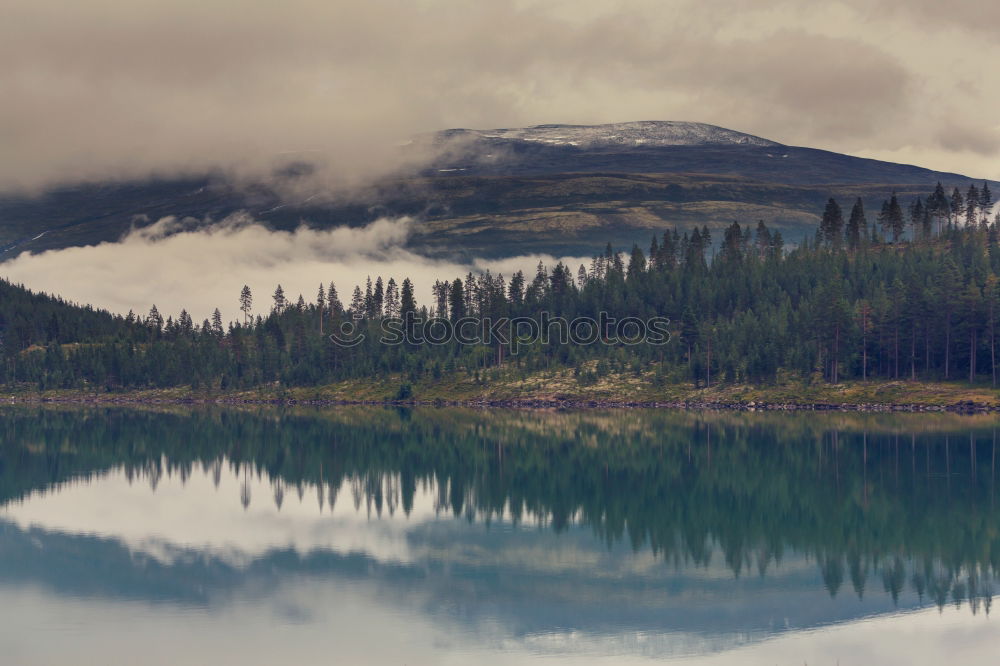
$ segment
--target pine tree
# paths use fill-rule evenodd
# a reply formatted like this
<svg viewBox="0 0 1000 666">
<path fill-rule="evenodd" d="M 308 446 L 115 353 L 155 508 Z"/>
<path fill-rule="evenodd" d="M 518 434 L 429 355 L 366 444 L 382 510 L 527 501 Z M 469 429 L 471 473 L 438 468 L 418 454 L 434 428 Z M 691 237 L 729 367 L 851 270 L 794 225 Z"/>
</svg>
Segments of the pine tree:
<svg viewBox="0 0 1000 666">
<path fill-rule="evenodd" d="M 771 237 L 771 246 L 770 251 L 772 256 L 781 257 L 784 250 L 784 241 L 780 230 L 775 230 Z"/>
<path fill-rule="evenodd" d="M 466 276 L 463 297 L 464 295 L 465 314 L 472 316 L 475 312 L 475 306 L 477 301 L 476 292 L 477 284 L 474 276 L 471 271 Z"/>
<path fill-rule="evenodd" d="M 356 285 L 353 292 L 350 308 L 351 315 L 355 317 L 365 317 L 367 314 L 367 310 L 366 303 L 359 286 Z"/>
<path fill-rule="evenodd" d="M 364 308 L 363 313 L 366 319 L 374 319 L 375 315 L 375 311 L 373 291 L 373 285 L 370 276 L 367 276 L 366 281 L 366 286 L 364 294 Z"/>
<path fill-rule="evenodd" d="M 858 197 L 852 208 L 849 220 L 847 224 L 846 235 L 847 245 L 850 250 L 857 250 L 867 238 L 867 222 L 864 211 L 862 199 Z"/>
<path fill-rule="evenodd" d="M 950 217 L 950 205 L 946 194 L 942 184 L 938 182 L 933 193 L 928 199 L 928 208 L 931 216 L 937 223 L 938 231 L 940 231 L 940 221 Z"/>
<path fill-rule="evenodd" d="M 755 231 L 754 240 L 758 258 L 761 260 L 765 259 L 770 250 L 772 242 L 772 236 L 769 230 L 763 220 L 759 220 Z"/>
<path fill-rule="evenodd" d="M 461 278 L 456 278 L 452 283 L 449 292 L 449 313 L 450 319 L 453 323 L 466 316 L 464 286 Z"/>
<path fill-rule="evenodd" d="M 861 359 L 862 381 L 867 380 L 868 372 L 868 335 L 872 328 L 872 320 L 873 308 L 867 300 L 863 299 L 858 302 L 855 312 L 855 320 L 861 332 Z"/>
<path fill-rule="evenodd" d="M 381 318 L 384 313 L 384 284 L 381 276 L 378 276 L 376 280 L 372 296 L 372 318 Z"/>
<path fill-rule="evenodd" d="M 193 321 L 186 309 L 182 309 L 179 315 L 178 322 L 178 329 L 180 333 L 187 335 L 191 334 L 194 328 Z"/>
<path fill-rule="evenodd" d="M 707 264 L 704 255 L 704 245 L 701 233 L 697 228 L 695 228 L 685 244 L 685 269 L 699 272 L 707 268 Z"/>
<path fill-rule="evenodd" d="M 910 223 L 912 230 L 912 236 L 915 240 L 923 233 L 924 206 L 921 198 L 917 197 L 911 205 L 909 211 Z"/>
<path fill-rule="evenodd" d="M 883 239 L 890 237 L 892 232 L 889 209 L 889 200 L 883 200 L 880 211 L 877 216 L 877 223 L 881 230 Z"/>
<path fill-rule="evenodd" d="M 340 317 L 343 313 L 343 305 L 340 300 L 335 284 L 331 280 L 327 294 L 328 309 L 331 317 Z"/>
<path fill-rule="evenodd" d="M 318 321 L 319 327 L 319 335 L 323 335 L 324 312 L 326 304 L 326 295 L 324 286 L 321 282 L 319 285 L 316 304 L 319 315 Z"/>
<path fill-rule="evenodd" d="M 946 256 L 942 265 L 934 287 L 937 292 L 935 299 L 943 305 L 944 325 L 944 376 L 946 380 L 950 379 L 951 361 L 951 350 L 952 322 L 955 302 L 960 283 L 960 275 L 958 267 L 951 256 Z"/>
<path fill-rule="evenodd" d="M 513 307 L 517 307 L 521 306 L 524 300 L 525 282 L 525 277 L 523 272 L 519 270 L 512 275 L 508 288 L 508 299 Z"/>
<path fill-rule="evenodd" d="M 627 270 L 627 279 L 634 279 L 646 271 L 646 259 L 644 254 L 637 244 L 633 244 L 633 245 Z"/>
<path fill-rule="evenodd" d="M 974 184 L 970 184 L 966 197 L 966 208 L 965 212 L 966 226 L 971 227 L 977 224 L 978 218 L 978 213 L 980 201 L 980 195 L 978 190 Z"/>
<path fill-rule="evenodd" d="M 681 338 L 686 346 L 687 350 L 686 358 L 689 372 L 696 373 L 696 371 L 693 367 L 693 350 L 698 341 L 698 334 L 700 329 L 698 319 L 692 307 L 688 304 L 682 313 L 681 330 Z"/>
<path fill-rule="evenodd" d="M 435 317 L 445 320 L 448 316 L 448 307 L 450 288 L 450 284 L 445 281 L 436 280 L 432 288 L 432 292 L 434 299 Z"/>
<path fill-rule="evenodd" d="M 164 321 L 155 304 L 153 304 L 146 319 L 146 325 L 157 333 L 160 332 L 164 325 Z"/>
<path fill-rule="evenodd" d="M 988 187 L 988 183 L 984 181 L 983 186 L 980 192 L 980 198 L 979 205 L 981 213 L 981 221 L 984 226 L 989 222 L 989 216 L 993 205 L 992 194 Z"/>
<path fill-rule="evenodd" d="M 406 318 L 407 313 L 416 313 L 417 306 L 414 294 L 413 284 L 409 278 L 404 278 L 400 292 L 399 307 L 399 316 Z"/>
<path fill-rule="evenodd" d="M 962 319 L 966 329 L 968 344 L 968 379 L 970 383 L 974 382 L 976 377 L 978 336 L 981 314 L 982 293 L 977 285 L 970 281 L 961 296 L 960 303 Z"/>
<path fill-rule="evenodd" d="M 280 284 L 276 287 L 273 297 L 273 307 L 272 311 L 280 315 L 287 307 L 288 304 L 282 288 Z"/>
<path fill-rule="evenodd" d="M 240 309 L 244 315 L 244 323 L 246 326 L 249 322 L 249 318 L 252 308 L 252 294 L 250 288 L 246 285 L 244 285 L 241 291 L 240 298 Z"/>
<path fill-rule="evenodd" d="M 958 187 L 955 187 L 951 196 L 950 209 L 951 215 L 949 219 L 949 224 L 958 224 L 959 220 L 965 211 L 964 199 Z"/>
<path fill-rule="evenodd" d="M 224 333 L 222 319 L 221 311 L 217 308 L 212 313 L 211 327 L 212 333 L 218 337 L 222 337 Z"/>
<path fill-rule="evenodd" d="M 532 305 L 540 303 L 546 298 L 546 294 L 548 282 L 548 274 L 545 266 L 540 260 L 536 269 L 536 273 L 535 277 L 525 291 L 525 301 Z"/>
<path fill-rule="evenodd" d="M 887 210 L 887 221 L 893 237 L 893 242 L 898 243 L 902 237 L 905 226 L 905 221 L 903 212 L 895 193 L 893 193 L 889 202 Z"/>
<path fill-rule="evenodd" d="M 394 278 L 390 278 L 386 285 L 384 301 L 385 302 L 384 309 L 386 317 L 393 318 L 399 317 L 400 310 L 399 295 L 398 289 Z"/>
<path fill-rule="evenodd" d="M 840 247 L 843 231 L 843 218 L 842 211 L 838 203 L 831 197 L 827 203 L 820 224 L 820 232 L 823 242 L 828 246 L 836 250 Z"/>
</svg>

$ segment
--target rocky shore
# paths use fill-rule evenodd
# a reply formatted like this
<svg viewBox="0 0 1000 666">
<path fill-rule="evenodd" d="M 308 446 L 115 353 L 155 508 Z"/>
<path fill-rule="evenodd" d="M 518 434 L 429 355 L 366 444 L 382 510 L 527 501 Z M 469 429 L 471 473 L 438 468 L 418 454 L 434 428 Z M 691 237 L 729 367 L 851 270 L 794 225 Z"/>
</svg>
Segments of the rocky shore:
<svg viewBox="0 0 1000 666">
<path fill-rule="evenodd" d="M 656 409 L 750 411 L 829 411 L 887 413 L 892 412 L 915 413 L 977 413 L 1000 412 L 1000 406 L 967 400 L 944 405 L 877 403 L 857 403 L 734 401 L 663 401 L 591 400 L 543 398 L 447 400 L 388 399 L 376 400 L 223 397 L 157 397 L 122 394 L 91 394 L 66 396 L 8 396 L 3 401 L 9 404 L 151 405 L 255 405 L 346 406 L 355 405 L 411 407 L 455 407 L 533 409 Z"/>
</svg>

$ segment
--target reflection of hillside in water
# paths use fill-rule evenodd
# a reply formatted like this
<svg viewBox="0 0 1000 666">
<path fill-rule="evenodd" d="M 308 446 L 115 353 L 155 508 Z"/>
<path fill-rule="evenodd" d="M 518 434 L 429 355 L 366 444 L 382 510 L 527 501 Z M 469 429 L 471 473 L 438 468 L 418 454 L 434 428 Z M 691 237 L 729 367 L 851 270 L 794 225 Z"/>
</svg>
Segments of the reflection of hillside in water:
<svg viewBox="0 0 1000 666">
<path fill-rule="evenodd" d="M 509 621 L 543 620 L 565 612 L 595 628 L 618 613 L 624 626 L 728 633 L 773 631 L 789 617 L 791 627 L 811 626 L 928 602 L 968 604 L 974 612 L 989 608 L 997 557 L 993 420 L 987 417 L 660 413 L 649 411 L 564 413 L 346 409 L 323 412 L 294 411 L 161 413 L 128 411 L 54 410 L 5 410 L 0 490 L 15 521 L 4 529 L 5 553 L 19 540 L 59 540 L 141 554 L 162 569 L 167 590 L 179 566 L 195 561 L 223 576 L 205 592 L 238 588 L 278 559 L 291 570 L 331 577 L 345 561 L 391 573 L 422 571 L 421 594 L 446 594 L 440 603 L 504 609 Z M 150 498 L 198 496 L 194 488 L 222 486 L 202 499 L 195 522 L 211 526 L 211 507 L 224 503 L 235 510 L 230 522 L 258 514 L 280 524 L 299 516 L 311 531 L 248 545 L 219 529 L 191 543 L 191 524 L 165 535 L 154 520 L 149 526 L 162 537 L 158 549 L 111 524 L 80 526 L 17 521 L 19 513 L 80 489 L 68 480 L 107 472 L 92 488 L 128 487 L 129 478 Z M 440 572 L 441 592 L 429 584 L 429 571 Z M 471 596 L 460 604 L 453 596 L 463 589 Z"/>
</svg>

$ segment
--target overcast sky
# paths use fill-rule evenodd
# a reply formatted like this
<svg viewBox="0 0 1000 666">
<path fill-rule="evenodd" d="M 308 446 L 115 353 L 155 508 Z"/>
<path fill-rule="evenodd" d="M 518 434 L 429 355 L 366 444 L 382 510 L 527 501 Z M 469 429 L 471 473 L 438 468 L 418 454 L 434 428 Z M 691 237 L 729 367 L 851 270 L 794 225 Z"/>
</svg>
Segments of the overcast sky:
<svg viewBox="0 0 1000 666">
<path fill-rule="evenodd" d="M 390 168 L 392 144 L 413 133 L 451 127 L 498 127 L 550 123 L 594 123 L 648 119 L 705 121 L 781 141 L 1000 179 L 999 87 L 991 65 L 1000 59 L 1000 3 L 868 0 L 816 3 L 759 0 L 752 3 L 717 0 L 480 0 L 281 0 L 5 0 L 0 40 L 0 190 L 43 187 L 58 182 L 198 170 L 210 167 L 254 169 L 286 151 L 318 150 L 331 157 L 334 178 L 360 178 Z"/>
</svg>

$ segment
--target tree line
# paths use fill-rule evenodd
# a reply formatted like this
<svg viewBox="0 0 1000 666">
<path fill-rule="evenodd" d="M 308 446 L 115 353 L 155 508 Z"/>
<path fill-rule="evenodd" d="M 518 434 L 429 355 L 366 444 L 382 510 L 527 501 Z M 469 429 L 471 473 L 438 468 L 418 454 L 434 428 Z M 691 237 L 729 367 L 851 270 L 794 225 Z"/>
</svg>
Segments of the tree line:
<svg viewBox="0 0 1000 666">
<path fill-rule="evenodd" d="M 962 380 L 997 385 L 997 320 L 1000 310 L 1000 219 L 990 216 L 993 200 L 987 184 L 947 195 L 941 183 L 926 196 L 902 203 L 894 193 L 871 221 L 859 198 L 846 216 L 834 198 L 825 206 L 815 236 L 790 249 L 779 231 L 762 222 L 750 227 L 733 221 L 715 240 L 707 227 L 654 234 L 649 247 L 620 252 L 610 245 L 576 270 L 561 263 L 507 276 L 486 272 L 434 281 L 430 303 L 417 303 L 413 281 L 404 276 L 376 277 L 354 287 L 345 305 L 334 283 L 320 284 L 314 299 L 289 298 L 279 285 L 262 306 L 246 286 L 238 296 L 241 320 L 224 325 L 220 310 L 198 325 L 187 311 L 165 318 L 154 305 L 146 316 L 117 316 L 0 282 L 1 382 L 50 388 L 91 386 L 110 390 L 187 385 L 223 390 L 275 383 L 297 386 L 319 385 L 349 378 L 399 376 L 408 383 L 462 372 L 482 383 L 567 367 L 584 386 L 612 373 L 630 373 L 658 385 L 672 382 L 769 384 L 792 376 L 834 383 L 850 379 Z M 668 345 L 608 343 L 576 344 L 558 339 L 521 345 L 516 355 L 508 344 L 387 345 L 380 341 L 383 320 L 409 315 L 425 319 L 540 317 L 542 311 L 569 320 L 579 317 L 670 317 L 672 338 Z M 367 332 L 364 342 L 353 347 L 335 346 L 327 336 L 349 321 Z"/>
</svg>

